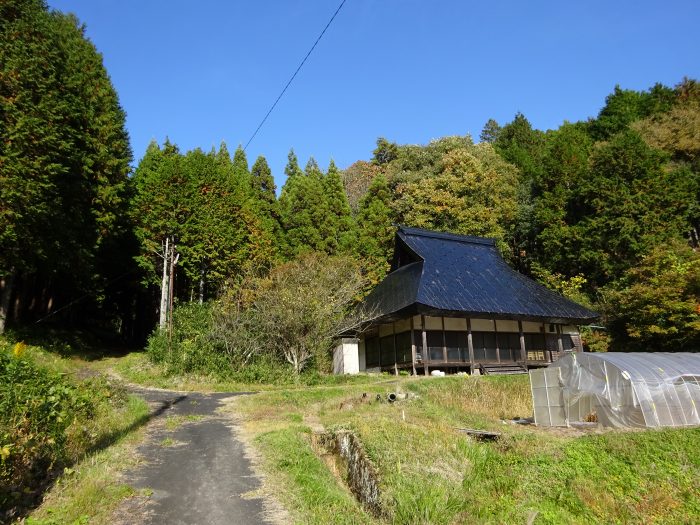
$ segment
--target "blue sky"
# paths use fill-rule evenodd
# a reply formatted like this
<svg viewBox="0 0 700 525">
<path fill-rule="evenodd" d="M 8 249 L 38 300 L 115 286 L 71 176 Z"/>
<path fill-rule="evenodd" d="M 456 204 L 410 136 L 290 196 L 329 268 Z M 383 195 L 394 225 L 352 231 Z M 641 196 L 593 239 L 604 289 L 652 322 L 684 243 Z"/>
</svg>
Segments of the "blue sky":
<svg viewBox="0 0 700 525">
<path fill-rule="evenodd" d="M 284 181 L 283 171 L 289 149 L 293 146 L 303 166 L 312 154 L 324 168 L 332 157 L 342 169 L 359 159 L 369 159 L 379 135 L 400 143 L 425 143 L 440 136 L 470 133 L 476 140 L 485 121 L 491 117 L 505 124 L 520 110 L 539 129 L 555 128 L 565 120 L 574 121 L 595 116 L 616 84 L 632 89 L 647 89 L 657 82 L 673 86 L 685 76 L 700 78 L 700 4 L 697 0 L 548 2 L 497 1 L 485 2 L 410 0 L 349 0 L 247 151 L 250 165 L 260 153 L 267 157 L 279 187 Z M 101 54 L 124 107 L 136 163 L 152 138 L 162 143 L 166 136 L 184 151 L 197 147 L 207 150 L 225 140 L 232 152 L 239 143 L 245 144 L 336 8 L 341 0 L 260 0 L 256 1 L 172 0 L 49 0 L 50 7 L 78 15 Z"/>
</svg>

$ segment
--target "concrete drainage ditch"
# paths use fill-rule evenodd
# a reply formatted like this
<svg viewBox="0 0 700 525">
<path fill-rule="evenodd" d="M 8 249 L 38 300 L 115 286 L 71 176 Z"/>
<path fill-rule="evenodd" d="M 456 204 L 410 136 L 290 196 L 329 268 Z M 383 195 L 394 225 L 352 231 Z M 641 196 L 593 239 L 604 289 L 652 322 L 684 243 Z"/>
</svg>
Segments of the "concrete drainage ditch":
<svg viewBox="0 0 700 525">
<path fill-rule="evenodd" d="M 369 511 L 374 515 L 379 517 L 385 514 L 380 503 L 379 479 L 376 469 L 366 454 L 358 437 L 350 431 L 346 430 L 313 433 L 313 443 L 316 450 L 323 458 L 334 473 L 350 490 L 358 501 Z"/>
</svg>

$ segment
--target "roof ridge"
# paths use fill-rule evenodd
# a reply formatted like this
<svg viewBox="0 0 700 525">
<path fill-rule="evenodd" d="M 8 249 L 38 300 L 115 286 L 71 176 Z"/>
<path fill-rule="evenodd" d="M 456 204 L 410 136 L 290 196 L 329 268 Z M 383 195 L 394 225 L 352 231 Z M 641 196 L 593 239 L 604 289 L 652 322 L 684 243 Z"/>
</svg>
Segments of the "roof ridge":
<svg viewBox="0 0 700 525">
<path fill-rule="evenodd" d="M 407 235 L 428 237 L 465 243 L 478 244 L 493 246 L 495 246 L 495 239 L 491 238 L 465 235 L 446 232 L 440 232 L 413 227 L 399 226 L 398 228 L 399 232 Z"/>
</svg>

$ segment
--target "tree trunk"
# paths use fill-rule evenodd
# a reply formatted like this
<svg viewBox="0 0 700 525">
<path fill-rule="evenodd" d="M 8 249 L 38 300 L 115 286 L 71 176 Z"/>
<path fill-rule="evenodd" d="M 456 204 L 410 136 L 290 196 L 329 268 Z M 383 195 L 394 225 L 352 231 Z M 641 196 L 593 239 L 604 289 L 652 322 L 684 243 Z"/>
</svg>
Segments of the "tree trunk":
<svg viewBox="0 0 700 525">
<path fill-rule="evenodd" d="M 204 300 L 205 284 L 206 266 L 203 262 L 200 269 L 199 290 L 199 305 L 203 304 Z"/>
<path fill-rule="evenodd" d="M 4 333 L 9 310 L 10 302 L 14 284 L 15 274 L 14 269 L 11 269 L 9 275 L 5 276 L 0 279 L 0 334 Z"/>
<path fill-rule="evenodd" d="M 169 257 L 170 254 L 169 237 L 166 237 L 163 253 L 163 270 L 161 290 L 161 296 L 159 318 L 159 326 L 160 330 L 165 329 L 167 324 L 167 314 L 168 310 L 170 285 L 169 278 L 170 278 L 169 271 L 170 264 Z"/>
</svg>

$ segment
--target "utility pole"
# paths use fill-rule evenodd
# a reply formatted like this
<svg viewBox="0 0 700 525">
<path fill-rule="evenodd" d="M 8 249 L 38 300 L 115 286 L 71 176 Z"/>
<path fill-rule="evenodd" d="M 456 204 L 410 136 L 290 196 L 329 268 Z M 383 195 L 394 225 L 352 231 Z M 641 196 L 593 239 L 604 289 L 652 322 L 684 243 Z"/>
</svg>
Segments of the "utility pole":
<svg viewBox="0 0 700 525">
<path fill-rule="evenodd" d="M 163 259 L 163 269 L 161 289 L 161 297 L 159 315 L 159 329 L 162 330 L 166 328 L 167 322 L 168 298 L 170 288 L 169 277 L 169 259 L 168 261 L 170 250 L 170 237 L 166 236 L 161 256 Z"/>
<path fill-rule="evenodd" d="M 172 321 L 173 297 L 174 293 L 174 278 L 175 266 L 179 259 L 179 255 L 176 250 L 176 246 L 173 236 L 167 236 L 164 241 L 162 254 L 158 254 L 163 258 L 163 269 L 161 289 L 161 296 L 159 318 L 159 329 L 162 330 L 171 327 Z"/>
</svg>

